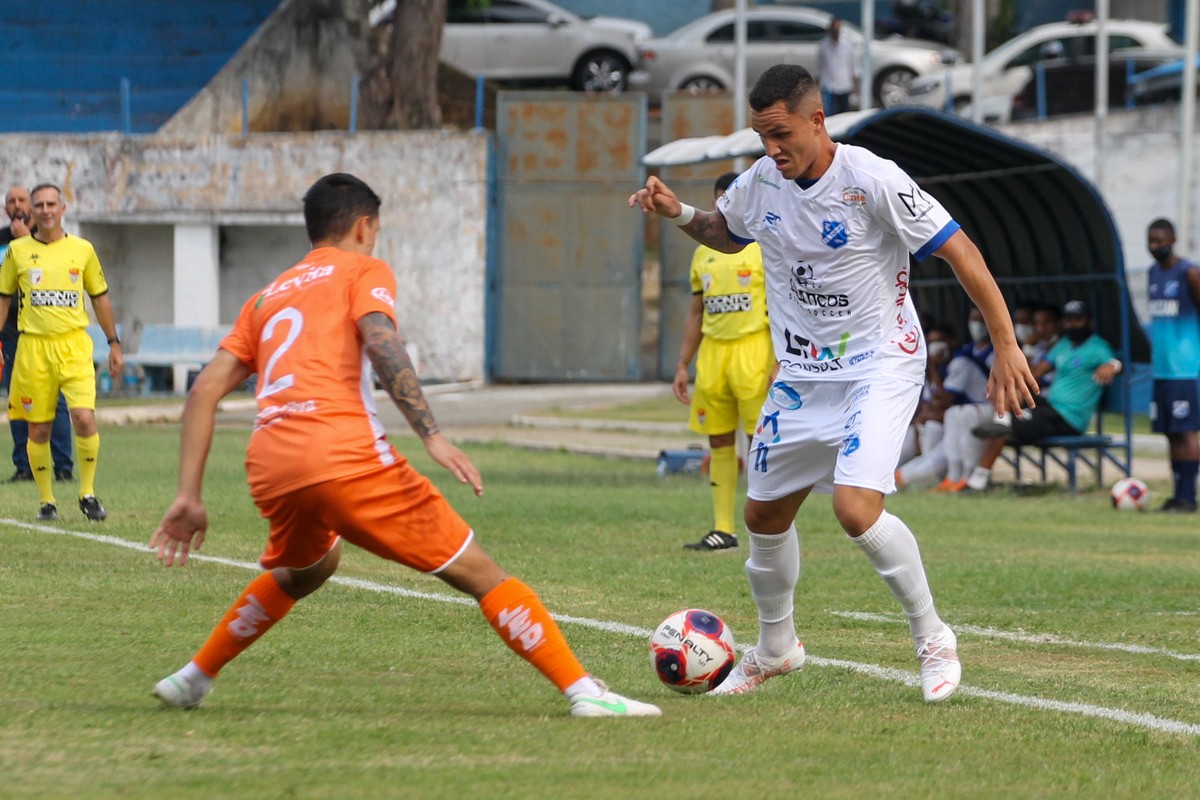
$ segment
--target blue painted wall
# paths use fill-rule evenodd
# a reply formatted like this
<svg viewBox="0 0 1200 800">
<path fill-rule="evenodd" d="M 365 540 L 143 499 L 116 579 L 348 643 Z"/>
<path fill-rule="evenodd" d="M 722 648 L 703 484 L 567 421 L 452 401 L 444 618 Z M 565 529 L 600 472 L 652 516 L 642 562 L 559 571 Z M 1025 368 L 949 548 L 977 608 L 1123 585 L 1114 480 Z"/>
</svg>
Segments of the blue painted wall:
<svg viewBox="0 0 1200 800">
<path fill-rule="evenodd" d="M 0 17 L 3 21 L 4 47 L 0 55 L 0 74 L 6 76 L 0 89 L 0 132 L 90 132 L 123 129 L 121 78 L 129 79 L 131 131 L 138 133 L 153 132 L 197 93 L 250 37 L 277 6 L 280 0 L 192 0 L 188 2 L 146 2 L 142 0 L 73 0 L 69 14 L 48 12 L 37 3 L 0 0 Z"/>
</svg>

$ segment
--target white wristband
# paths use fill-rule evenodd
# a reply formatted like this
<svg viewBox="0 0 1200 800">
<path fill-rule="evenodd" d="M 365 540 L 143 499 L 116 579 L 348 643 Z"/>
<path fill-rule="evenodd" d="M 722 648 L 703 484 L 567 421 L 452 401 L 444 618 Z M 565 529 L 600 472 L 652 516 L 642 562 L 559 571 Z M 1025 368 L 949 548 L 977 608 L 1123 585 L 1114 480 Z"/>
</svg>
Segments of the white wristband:
<svg viewBox="0 0 1200 800">
<path fill-rule="evenodd" d="M 1113 367 L 1116 374 L 1121 373 L 1123 369 L 1123 365 L 1121 361 L 1115 358 L 1114 358 L 1105 363 Z"/>
<path fill-rule="evenodd" d="M 678 216 L 667 218 L 676 225 L 681 227 L 685 226 L 692 221 L 696 213 L 696 209 L 692 206 L 687 204 L 681 204 L 681 211 Z"/>
</svg>

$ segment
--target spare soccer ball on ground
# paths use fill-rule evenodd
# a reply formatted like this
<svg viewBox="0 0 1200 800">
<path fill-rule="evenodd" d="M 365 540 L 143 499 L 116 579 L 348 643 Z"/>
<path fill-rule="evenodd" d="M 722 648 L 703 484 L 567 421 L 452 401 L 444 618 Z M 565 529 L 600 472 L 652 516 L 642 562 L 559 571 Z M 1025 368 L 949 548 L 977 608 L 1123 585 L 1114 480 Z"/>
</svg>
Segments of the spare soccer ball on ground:
<svg viewBox="0 0 1200 800">
<path fill-rule="evenodd" d="M 1145 483 L 1136 478 L 1131 477 L 1116 481 L 1111 490 L 1111 501 L 1114 508 L 1118 510 L 1133 510 L 1140 511 L 1145 510 L 1149 502 L 1149 490 Z"/>
<path fill-rule="evenodd" d="M 701 609 L 685 609 L 670 615 L 656 629 L 649 642 L 651 663 L 660 681 L 673 690 L 687 694 L 697 694 L 707 692 L 719 685 L 728 675 L 735 663 L 734 638 L 728 626 L 716 615 Z"/>
</svg>

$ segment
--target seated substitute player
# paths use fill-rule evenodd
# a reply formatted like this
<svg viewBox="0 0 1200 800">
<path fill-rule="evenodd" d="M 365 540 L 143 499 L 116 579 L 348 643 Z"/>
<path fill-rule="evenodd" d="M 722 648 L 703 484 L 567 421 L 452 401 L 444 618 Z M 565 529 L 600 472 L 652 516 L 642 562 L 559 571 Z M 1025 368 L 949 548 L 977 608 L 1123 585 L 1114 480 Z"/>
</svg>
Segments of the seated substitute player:
<svg viewBox="0 0 1200 800">
<path fill-rule="evenodd" d="M 755 243 L 736 254 L 726 254 L 701 245 L 696 248 L 690 268 L 690 283 L 693 293 L 686 319 L 673 388 L 676 399 L 688 405 L 688 369 L 693 356 L 697 357 L 695 388 L 690 399 L 689 427 L 692 431 L 708 435 L 711 454 L 709 470 L 714 522 L 712 530 L 698 541 L 684 546 L 694 550 L 720 550 L 738 547 L 734 519 L 739 469 L 735 434 L 739 425 L 751 436 L 769 384 L 774 362 L 767 317 L 763 269 L 760 248 Z M 731 171 L 720 176 L 714 184 L 714 203 L 738 175 Z"/>
<path fill-rule="evenodd" d="M 992 467 L 1007 443 L 1032 444 L 1047 436 L 1070 436 L 1084 433 L 1097 408 L 1104 390 L 1121 371 L 1122 366 L 1108 342 L 1094 332 L 1091 314 L 1083 300 L 1072 300 L 1064 305 L 1062 312 L 1062 336 L 1045 357 L 1030 366 L 1037 379 L 1052 372 L 1057 376 L 1045 394 L 1045 402 L 1002 421 L 984 423 L 974 429 L 974 435 L 987 440 L 983 453 L 968 481 L 970 491 L 985 491 L 990 484 Z"/>
<path fill-rule="evenodd" d="M 32 190 L 31 197 L 38 232 L 12 241 L 0 267 L 0 319 L 6 318 L 14 294 L 20 293 L 18 326 L 21 333 L 16 346 L 8 408 L 10 418 L 27 420 L 29 437 L 27 447 L 29 463 L 41 499 L 37 520 L 57 520 L 57 506 L 54 495 L 50 440 L 60 392 L 65 397 L 75 435 L 75 447 L 80 467 L 79 508 L 90 521 L 104 521 L 108 513 L 93 492 L 101 441 L 95 418 L 96 381 L 92 341 L 86 330 L 89 322 L 83 299 L 86 293 L 109 345 L 108 364 L 112 376 L 120 376 L 124 363 L 105 276 L 92 244 L 79 236 L 66 234 L 61 222 L 67 209 L 58 186 L 43 183 Z"/>
<path fill-rule="evenodd" d="M 803 66 L 782 63 L 765 70 L 750 92 L 751 122 L 767 153 L 738 178 L 712 213 L 683 204 L 656 175 L 630 197 L 628 203 L 670 219 L 695 240 L 726 253 L 758 240 L 763 252 L 771 332 L 780 371 L 770 389 L 752 445 L 745 519 L 750 553 L 746 568 L 759 619 L 759 639 L 714 692 L 735 695 L 755 691 L 768 679 L 800 669 L 806 657 L 792 617 L 801 559 L 794 517 L 812 490 L 832 491 L 834 515 L 899 601 L 914 640 L 924 700 L 938 703 L 954 694 L 962 676 L 955 635 L 936 612 L 915 537 L 903 521 L 884 510 L 884 497 L 895 490 L 894 473 L 905 432 L 920 397 L 926 354 L 920 323 L 907 288 L 911 253 L 922 259 L 933 253 L 946 260 L 992 330 L 996 354 L 989 381 L 990 396 L 998 412 L 1013 412 L 1033 403 L 1037 385 L 1017 342 L 1005 302 L 978 249 L 936 199 L 928 195 L 897 166 L 860 147 L 836 143 L 828 136 L 817 83 Z M 826 349 L 836 349 L 835 358 L 820 358 Z"/>
<path fill-rule="evenodd" d="M 150 541 L 164 565 L 185 564 L 190 548 L 202 545 L 209 520 L 200 492 L 219 400 L 257 372 L 258 417 L 248 445 L 246 464 L 251 493 L 271 530 L 260 562 L 266 571 L 251 581 L 188 664 L 156 685 L 153 693 L 170 707 L 198 708 L 222 668 L 286 615 L 297 601 L 319 589 L 338 568 L 342 538 L 379 556 L 428 573 L 478 600 L 483 615 L 508 646 L 563 691 L 575 716 L 659 716 L 658 707 L 619 696 L 586 673 L 535 591 L 502 570 L 480 547 L 473 532 L 427 478 L 419 473 L 386 441 L 371 395 L 371 366 L 433 459 L 481 496 L 482 481 L 475 465 L 440 433 L 395 325 L 395 277 L 387 263 L 371 257 L 380 225 L 380 199 L 364 182 L 348 174 L 331 174 L 319 179 L 304 196 L 304 216 L 313 251 L 245 303 L 231 332 L 190 390 L 184 411 L 178 492 Z"/>
</svg>

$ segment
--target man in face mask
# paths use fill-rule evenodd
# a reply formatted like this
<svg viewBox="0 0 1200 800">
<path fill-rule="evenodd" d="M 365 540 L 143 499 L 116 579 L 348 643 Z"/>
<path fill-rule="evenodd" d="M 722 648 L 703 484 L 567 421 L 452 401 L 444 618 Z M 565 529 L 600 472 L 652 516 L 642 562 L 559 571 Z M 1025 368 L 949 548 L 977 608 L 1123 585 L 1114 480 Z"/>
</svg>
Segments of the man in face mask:
<svg viewBox="0 0 1200 800">
<path fill-rule="evenodd" d="M 1200 370 L 1200 267 L 1174 254 L 1175 234 L 1173 225 L 1166 219 L 1157 219 L 1149 225 L 1147 237 L 1148 249 L 1155 262 L 1148 270 L 1153 393 L 1149 411 L 1153 431 L 1167 436 L 1174 483 L 1173 496 L 1164 502 L 1161 512 L 1189 513 L 1197 511 L 1196 485 L 1200 453 L 1196 432 L 1200 427 L 1200 399 L 1198 395 L 1197 380 Z"/>
<path fill-rule="evenodd" d="M 1011 421 L 1011 426 L 998 423 L 983 424 L 975 429 L 975 435 L 988 440 L 978 464 L 968 480 L 968 488 L 973 491 L 983 491 L 990 485 L 991 469 L 1006 443 L 1032 444 L 1048 436 L 1077 435 L 1085 432 L 1092 417 L 1095 413 L 1105 386 L 1109 385 L 1122 368 L 1110 345 L 1094 332 L 1090 311 L 1082 300 L 1072 300 L 1062 308 L 1062 336 L 1042 361 L 1029 365 L 1036 378 L 1053 371 L 1057 376 L 1039 404 Z"/>
</svg>

